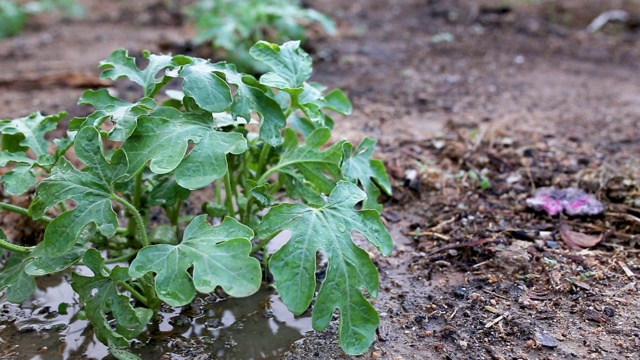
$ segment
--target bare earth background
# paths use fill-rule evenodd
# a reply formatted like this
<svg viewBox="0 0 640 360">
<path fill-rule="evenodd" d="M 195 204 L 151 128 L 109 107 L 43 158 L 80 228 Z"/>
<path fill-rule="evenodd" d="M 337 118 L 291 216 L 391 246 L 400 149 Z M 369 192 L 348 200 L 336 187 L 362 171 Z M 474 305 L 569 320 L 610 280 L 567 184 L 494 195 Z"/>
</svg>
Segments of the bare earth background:
<svg viewBox="0 0 640 360">
<path fill-rule="evenodd" d="M 640 351 L 640 306 L 636 277 L 640 272 L 638 253 L 640 151 L 640 34 L 640 11 L 637 2 L 581 0 L 530 2 L 523 1 L 395 0 L 358 1 L 316 0 L 307 3 L 334 18 L 340 31 L 333 38 L 314 31 L 306 47 L 314 57 L 314 80 L 346 91 L 354 104 L 354 115 L 337 121 L 334 137 L 358 141 L 366 135 L 379 139 L 377 156 L 384 160 L 394 183 L 394 195 L 386 200 L 383 216 L 394 238 L 395 250 L 390 258 L 374 257 L 381 274 L 381 290 L 375 305 L 382 317 L 376 341 L 363 358 L 402 359 L 500 359 L 523 358 L 548 359 L 586 358 L 603 359 L 637 358 Z M 180 20 L 179 13 L 158 0 L 119 2 L 84 0 L 88 15 L 78 21 L 48 16 L 38 17 L 17 37 L 0 41 L 0 118 L 17 118 L 38 110 L 47 113 L 68 110 L 72 116 L 84 116 L 91 110 L 75 103 L 85 89 L 108 85 L 99 81 L 97 63 L 118 48 L 128 48 L 133 55 L 143 50 L 216 56 L 187 42 L 195 31 Z M 549 186 L 576 186 L 596 195 L 607 207 L 604 215 L 596 217 L 553 217 L 527 209 L 525 201 L 538 187 Z M 296 342 L 283 357 L 289 359 L 346 358 L 337 345 L 336 325 Z M 632 15 L 626 24 L 610 24 L 597 34 L 583 30 L 601 12 L 620 7 Z M 10 238 L 33 242 L 33 228 L 22 219 L 2 213 L 0 219 Z M 605 237 L 597 246 L 575 251 L 562 240 L 560 227 L 580 234 Z M 181 356 L 207 358 L 207 353 L 192 349 Z M 491 186 L 485 189 L 470 171 L 487 178 Z M 405 179 L 415 169 L 416 180 Z"/>
</svg>

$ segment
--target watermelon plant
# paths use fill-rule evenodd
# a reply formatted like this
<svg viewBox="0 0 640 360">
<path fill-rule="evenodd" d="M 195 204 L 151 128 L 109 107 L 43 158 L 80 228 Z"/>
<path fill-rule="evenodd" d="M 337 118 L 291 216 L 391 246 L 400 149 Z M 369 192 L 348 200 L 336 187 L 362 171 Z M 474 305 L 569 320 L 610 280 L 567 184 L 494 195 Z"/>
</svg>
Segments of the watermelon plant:
<svg viewBox="0 0 640 360">
<path fill-rule="evenodd" d="M 224 52 L 224 59 L 234 62 L 241 71 L 264 72 L 269 70 L 268 66 L 260 61 L 253 58 L 249 53 L 249 48 L 257 41 L 263 39 L 276 43 L 294 40 L 305 41 L 305 28 L 312 23 L 319 23 L 327 34 L 332 34 L 336 31 L 332 20 L 322 13 L 310 8 L 303 8 L 299 0 L 198 0 L 191 6 L 186 8 L 185 13 L 193 21 L 198 32 L 194 39 L 195 44 L 210 42 L 214 48 Z"/>
<path fill-rule="evenodd" d="M 76 17 L 81 17 L 84 11 L 83 7 L 74 0 L 34 0 L 30 1 L 10 0 L 0 1 L 0 39 L 18 34 L 24 27 L 29 17 L 37 13 L 50 12 L 57 12 Z"/>
<path fill-rule="evenodd" d="M 161 303 L 180 307 L 193 301 L 197 293 L 209 293 L 219 288 L 232 297 L 246 297 L 258 291 L 267 268 L 283 301 L 292 312 L 299 315 L 312 307 L 312 325 L 317 331 L 326 328 L 336 310 L 340 312 L 339 343 L 347 354 L 361 354 L 371 345 L 380 317 L 365 295 L 377 296 L 379 275 L 367 252 L 353 243 L 351 234 L 358 231 L 385 256 L 392 252 L 392 239 L 379 218 L 378 195 L 392 191 L 382 162 L 371 157 L 376 141 L 367 137 L 355 147 L 347 139 L 329 144 L 333 123 L 330 113 L 349 114 L 352 106 L 343 92 L 308 82 L 312 69 L 312 59 L 294 41 L 279 45 L 260 41 L 250 49 L 252 55 L 272 69 L 259 78 L 238 72 L 233 64 L 190 57 L 143 53 L 147 66 L 140 68 L 126 50 L 117 50 L 100 64 L 103 79 L 130 81 L 140 87 L 141 96 L 133 102 L 118 98 L 105 89 L 85 91 L 78 103 L 94 106 L 95 111 L 86 117 L 71 119 L 66 137 L 50 140 L 48 135 L 67 114 L 43 115 L 39 113 L 0 122 L 1 141 L 0 166 L 8 166 L 1 179 L 6 193 L 17 195 L 36 189 L 28 209 L 2 202 L 0 209 L 29 216 L 46 226 L 42 242 L 31 248 L 8 242 L 4 232 L 0 232 L 0 247 L 11 252 L 0 273 L 0 286 L 9 301 L 19 303 L 34 293 L 35 277 L 81 267 L 92 271 L 72 272 L 72 285 L 98 339 L 119 354 L 152 321 Z M 199 216 L 184 217 L 185 203 L 194 189 L 210 197 Z M 290 232 L 290 239 L 270 257 L 264 247 L 282 231 Z M 326 277 L 317 285 L 317 254 L 327 257 Z M 162 225 L 151 222 L 151 208 L 164 209 L 167 221 Z"/>
</svg>

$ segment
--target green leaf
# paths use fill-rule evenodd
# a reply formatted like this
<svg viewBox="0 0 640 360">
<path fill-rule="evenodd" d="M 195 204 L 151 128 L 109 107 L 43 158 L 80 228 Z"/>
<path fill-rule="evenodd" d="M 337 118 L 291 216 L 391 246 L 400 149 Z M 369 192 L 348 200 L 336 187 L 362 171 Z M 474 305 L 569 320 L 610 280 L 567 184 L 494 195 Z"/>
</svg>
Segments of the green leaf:
<svg viewBox="0 0 640 360">
<path fill-rule="evenodd" d="M 315 330 L 322 330 L 329 324 L 335 309 L 339 309 L 341 317 L 339 341 L 343 350 L 349 354 L 362 354 L 372 342 L 379 319 L 375 310 L 362 293 L 363 286 L 372 297 L 376 297 L 379 283 L 377 271 L 366 252 L 355 245 L 351 239 L 351 232 L 356 231 L 362 234 L 386 256 L 392 252 L 392 239 L 380 220 L 378 213 L 372 210 L 355 211 L 353 206 L 366 198 L 366 194 L 351 182 L 341 181 L 331 193 L 327 202 L 322 207 L 313 207 L 301 204 L 282 204 L 271 208 L 259 226 L 258 238 L 269 238 L 284 230 L 291 231 L 291 239 L 269 259 L 269 267 L 274 276 L 277 288 L 283 301 L 294 314 L 300 314 L 308 308 L 313 298 L 316 287 L 316 254 L 321 250 L 328 259 L 327 275 L 319 290 L 312 314 L 312 324 Z"/>
<path fill-rule="evenodd" d="M 108 348 L 111 355 L 113 355 L 116 359 L 121 360 L 142 360 L 142 358 L 126 350 L 117 348 L 115 345 L 111 344 L 110 343 Z"/>
<path fill-rule="evenodd" d="M 184 94 L 193 98 L 200 107 L 211 112 L 222 112 L 228 109 L 231 105 L 232 100 L 230 88 L 226 82 L 213 72 L 214 68 L 210 62 L 202 59 L 194 58 L 192 63 L 183 66 L 178 75 L 184 79 L 183 84 Z"/>
<path fill-rule="evenodd" d="M 171 225 L 162 224 L 158 225 L 151 230 L 149 236 L 149 242 L 156 244 L 164 244 L 177 245 L 179 242 L 176 233 L 176 227 Z"/>
<path fill-rule="evenodd" d="M 35 278 L 24 271 L 27 264 L 24 260 L 28 255 L 24 254 L 12 253 L 9 258 L 5 261 L 4 265 L 0 273 L 0 290 L 5 289 L 6 287 L 5 293 L 6 299 L 10 302 L 18 304 L 21 303 L 32 295 L 35 290 Z M 6 240 L 5 234 L 0 229 L 0 238 Z"/>
<path fill-rule="evenodd" d="M 188 198 L 191 192 L 178 185 L 174 176 L 164 175 L 155 175 L 161 177 L 158 183 L 153 188 L 149 194 L 149 201 L 151 205 L 156 205 L 165 206 L 163 205 L 173 206 L 181 203 Z"/>
<path fill-rule="evenodd" d="M 256 59 L 266 64 L 271 67 L 273 71 L 263 75 L 260 79 L 260 83 L 264 85 L 282 90 L 292 94 L 298 94 L 302 92 L 305 81 L 311 76 L 312 70 L 312 61 L 309 55 L 304 52 L 300 47 L 300 41 L 289 41 L 280 46 L 263 41 L 258 41 L 250 50 L 250 54 Z"/>
<path fill-rule="evenodd" d="M 17 163 L 11 171 L 7 172 L 1 179 L 1 182 L 4 183 L 4 188 L 9 194 L 18 195 L 25 193 L 28 189 L 36 183 L 36 177 L 32 170 L 32 165 L 27 163 Z"/>
<path fill-rule="evenodd" d="M 74 119 L 74 121 L 84 121 L 80 126 L 76 125 L 77 130 L 87 125 L 97 127 L 99 127 L 105 120 L 110 119 L 116 124 L 109 134 L 110 139 L 116 141 L 123 141 L 131 135 L 135 128 L 137 123 L 137 118 L 148 113 L 156 107 L 156 103 L 150 98 L 143 98 L 135 103 L 130 103 L 117 98 L 110 95 L 106 89 L 101 89 L 97 90 L 88 90 L 83 94 L 78 103 L 81 104 L 91 105 L 98 110 L 86 118 Z"/>
<path fill-rule="evenodd" d="M 331 110 L 343 115 L 350 115 L 352 111 L 352 105 L 347 96 L 339 89 L 335 89 L 331 91 L 331 92 L 324 96 L 325 101 L 324 108 Z"/>
<path fill-rule="evenodd" d="M 50 156 L 48 150 L 51 144 L 44 136 L 56 128 L 57 122 L 66 117 L 66 113 L 62 112 L 54 115 L 44 116 L 39 113 L 34 113 L 26 117 L 10 120 L 0 121 L 0 131 L 3 151 L 0 152 L 0 166 L 4 166 L 11 161 L 17 163 L 13 169 L 0 178 L 0 182 L 4 183 L 5 189 L 10 195 L 21 195 L 36 183 L 36 176 L 33 170 L 33 166 L 51 166 L 62 153 L 57 151 L 55 156 Z M 32 159 L 25 154 L 26 150 L 31 150 L 37 159 Z"/>
<path fill-rule="evenodd" d="M 351 113 L 352 109 L 351 104 L 345 94 L 340 89 L 335 89 L 325 96 L 323 94 L 325 87 L 316 83 L 304 83 L 303 92 L 298 96 L 297 103 L 300 108 L 312 123 L 315 128 L 322 127 L 333 128 L 333 121 L 328 115 L 323 112 L 324 109 L 332 110 L 345 115 Z"/>
<path fill-rule="evenodd" d="M 203 204 L 202 208 L 205 213 L 209 216 L 215 218 L 221 218 L 227 215 L 228 215 L 228 209 L 225 205 L 216 203 L 218 202 L 212 201 L 211 201 L 204 204 Z"/>
<path fill-rule="evenodd" d="M 148 64 L 143 71 L 137 67 L 135 58 L 128 56 L 127 50 L 120 49 L 115 51 L 105 60 L 100 62 L 99 68 L 103 70 L 100 78 L 115 80 L 122 77 L 125 77 L 141 86 L 144 92 L 144 96 L 152 96 L 157 91 L 156 87 L 166 81 L 169 76 L 165 71 L 160 77 L 158 73 L 167 68 L 171 69 L 177 66 L 173 61 L 173 57 L 166 55 L 155 55 L 145 51 L 142 54 L 145 59 L 148 59 Z"/>
<path fill-rule="evenodd" d="M 260 129 L 260 137 L 272 146 L 276 146 L 281 144 L 282 140 L 281 130 L 285 128 L 286 124 L 286 119 L 281 107 L 276 101 L 267 94 L 268 89 L 259 83 L 256 79 L 251 76 L 238 73 L 234 64 L 218 63 L 213 65 L 216 71 L 224 75 L 227 82 L 236 86 L 237 90 L 233 98 L 233 103 L 231 107 L 231 113 L 234 118 L 241 117 L 249 121 L 251 118 L 251 112 L 255 112 L 259 115 L 261 120 Z"/>
<path fill-rule="evenodd" d="M 274 200 L 271 194 L 268 193 L 269 187 L 269 183 L 265 183 L 259 184 L 255 181 L 248 178 L 244 186 L 248 187 L 250 189 L 249 192 L 258 202 L 260 209 L 271 206 L 273 204 Z"/>
<path fill-rule="evenodd" d="M 51 160 L 45 158 L 49 157 L 48 149 L 51 143 L 45 139 L 45 135 L 56 128 L 58 122 L 67 116 L 67 113 L 63 112 L 54 115 L 44 116 L 38 112 L 25 117 L 12 120 L 4 120 L 0 121 L 0 132 L 2 135 L 2 148 L 10 152 L 26 151 L 29 149 L 35 154 L 37 161 L 41 161 L 45 163 L 51 164 Z"/>
<path fill-rule="evenodd" d="M 193 300 L 196 290 L 202 293 L 211 293 L 218 285 L 229 295 L 239 297 L 251 295 L 259 289 L 261 281 L 261 270 L 259 260 L 249 256 L 252 247 L 250 241 L 253 236 L 253 230 L 231 218 L 226 218 L 219 226 L 214 227 L 207 223 L 205 214 L 195 218 L 185 229 L 182 243 L 176 246 L 162 244 L 145 247 L 138 253 L 129 270 L 131 276 L 139 278 L 149 272 L 156 272 L 156 290 L 160 299 L 172 306 L 181 306 L 189 303 Z"/>
<path fill-rule="evenodd" d="M 175 177 L 178 184 L 187 189 L 194 189 L 206 186 L 226 173 L 227 169 L 226 153 L 239 154 L 247 150 L 247 143 L 242 134 L 233 132 L 222 132 L 214 128 L 211 113 L 202 111 L 183 113 L 172 107 L 160 107 L 154 112 L 147 116 L 140 117 L 135 131 L 122 147 L 130 160 L 130 175 L 135 174 L 151 159 L 150 167 L 151 171 L 157 174 L 167 173 L 175 169 Z M 189 143 L 194 143 L 193 149 L 186 155 Z"/>
<path fill-rule="evenodd" d="M 60 256 L 50 256 L 47 252 L 44 242 L 40 242 L 33 250 L 25 260 L 26 264 L 24 271 L 29 275 L 40 276 L 57 273 L 66 269 L 78 262 L 83 256 L 87 249 L 86 247 L 81 244 L 76 244 L 71 250 L 66 252 Z"/>
<path fill-rule="evenodd" d="M 298 175 L 302 175 L 305 179 L 314 185 L 319 192 L 326 194 L 330 193 L 335 186 L 336 182 L 341 179 L 340 163 L 342 159 L 342 141 L 335 144 L 324 151 L 319 148 L 329 140 L 331 133 L 329 128 L 318 128 L 309 135 L 304 144 L 300 147 L 296 133 L 290 129 L 285 130 L 284 151 L 276 167 L 280 172 L 294 178 Z M 288 191 L 293 191 L 296 189 L 288 189 Z"/>
<path fill-rule="evenodd" d="M 133 307 L 128 296 L 121 294 L 118 290 L 118 284 L 132 279 L 127 275 L 127 269 L 117 266 L 107 273 L 104 267 L 104 260 L 96 249 L 88 249 L 84 256 L 83 262 L 94 274 L 93 278 L 73 273 L 72 278 L 72 288 L 80 295 L 80 302 L 83 306 L 89 320 L 94 327 L 97 338 L 103 343 L 112 344 L 117 347 L 124 347 L 128 345 L 129 341 L 141 333 L 153 315 L 153 310 Z M 113 316 L 117 322 L 114 330 L 109 321 L 109 315 Z"/>
<path fill-rule="evenodd" d="M 117 217 L 111 205 L 112 189 L 113 184 L 125 176 L 128 165 L 126 154 L 121 150 L 115 151 L 111 158 L 111 163 L 107 162 L 102 152 L 102 141 L 97 129 L 90 127 L 85 127 L 77 134 L 75 150 L 77 158 L 88 166 L 82 171 L 77 170 L 63 157 L 52 170 L 51 176 L 42 181 L 36 191 L 36 195 L 29 209 L 31 216 L 37 219 L 43 216 L 46 210 L 66 200 L 74 200 L 77 204 L 74 209 L 64 212 L 53 220 L 46 228 L 43 241 L 47 251 L 52 256 L 61 255 L 72 248 L 77 242 L 83 229 L 89 224 L 94 223 L 102 235 L 109 237 L 115 235 L 118 224 Z"/>
<path fill-rule="evenodd" d="M 342 167 L 342 172 L 346 178 L 355 183 L 360 183 L 367 195 L 367 198 L 363 205 L 363 209 L 372 209 L 381 211 L 382 206 L 377 203 L 377 199 L 380 194 L 380 187 L 387 195 L 391 195 L 391 185 L 382 161 L 375 159 L 370 159 L 375 148 L 376 140 L 365 137 L 352 153 L 353 145 L 348 142 L 344 144 L 344 161 Z"/>
</svg>

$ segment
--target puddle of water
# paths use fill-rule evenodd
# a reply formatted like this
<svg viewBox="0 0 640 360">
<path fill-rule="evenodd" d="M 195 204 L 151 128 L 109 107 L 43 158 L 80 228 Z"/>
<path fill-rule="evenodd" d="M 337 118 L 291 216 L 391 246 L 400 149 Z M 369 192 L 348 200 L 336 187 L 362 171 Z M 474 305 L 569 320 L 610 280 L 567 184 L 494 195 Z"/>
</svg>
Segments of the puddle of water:
<svg viewBox="0 0 640 360">
<path fill-rule="evenodd" d="M 248 298 L 236 299 L 225 299 L 215 295 L 199 296 L 191 305 L 180 308 L 163 308 L 160 312 L 161 320 L 149 327 L 132 345 L 132 351 L 144 359 L 158 359 L 164 354 L 170 354 L 172 359 L 189 359 L 201 354 L 209 354 L 227 359 L 264 359 L 273 358 L 284 352 L 293 342 L 303 337 L 306 332 L 311 331 L 311 320 L 309 316 L 295 317 L 287 309 L 275 292 L 267 289 L 261 289 L 258 293 Z M 76 315 L 80 308 L 66 276 L 47 276 L 38 279 L 38 287 L 33 297 L 19 306 L 4 302 L 0 303 L 0 359 L 110 359 L 107 348 L 95 338 L 87 321 L 79 320 Z M 58 312 L 60 303 L 67 303 L 66 313 Z"/>
</svg>

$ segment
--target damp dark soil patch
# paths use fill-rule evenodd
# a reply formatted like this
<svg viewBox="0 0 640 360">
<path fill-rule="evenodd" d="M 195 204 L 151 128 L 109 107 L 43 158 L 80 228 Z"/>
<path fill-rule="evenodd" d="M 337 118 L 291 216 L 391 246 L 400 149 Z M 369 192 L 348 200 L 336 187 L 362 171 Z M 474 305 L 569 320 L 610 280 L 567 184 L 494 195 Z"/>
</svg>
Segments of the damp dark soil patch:
<svg viewBox="0 0 640 360">
<path fill-rule="evenodd" d="M 639 176 L 640 124 L 639 11 L 625 3 L 631 19 L 625 24 L 611 23 L 594 35 L 583 29 L 591 20 L 607 9 L 599 1 L 527 2 L 488 0 L 473 2 L 451 0 L 351 1 L 321 0 L 308 3 L 335 18 L 339 31 L 333 38 L 314 34 L 306 47 L 314 54 L 314 80 L 346 91 L 354 104 L 354 115 L 336 121 L 335 140 L 344 137 L 356 142 L 366 135 L 379 139 L 377 156 L 384 160 L 395 186 L 382 214 L 396 244 L 393 254 L 385 259 L 369 248 L 380 271 L 380 293 L 374 304 L 382 317 L 376 340 L 364 357 L 389 359 L 582 358 L 614 359 L 635 358 L 640 350 L 640 306 L 636 278 L 640 271 L 638 231 L 640 225 Z M 75 104 L 84 89 L 102 86 L 96 64 L 117 48 L 170 52 L 195 51 L 188 42 L 194 31 L 156 1 L 106 3 L 86 0 L 87 16 L 80 20 L 38 18 L 37 26 L 13 38 L 0 41 L 0 60 L 6 70 L 0 76 L 0 118 L 16 118 L 38 110 L 49 114 L 64 109 L 76 117 L 90 110 Z M 43 357 L 82 357 L 92 340 L 72 350 L 62 329 L 44 325 L 24 327 L 25 322 L 41 320 L 58 309 L 32 303 L 22 308 L 6 305 L 2 311 L 2 357 L 21 358 L 33 349 Z M 167 329 L 153 329 L 134 348 L 150 350 L 156 358 L 235 358 L 231 351 L 216 355 L 202 336 L 189 337 L 179 326 L 202 319 L 185 309 L 167 309 L 167 318 L 186 316 L 178 323 L 166 322 Z M 528 209 L 524 201 L 544 186 L 577 187 L 595 195 L 605 206 L 604 214 L 592 217 L 551 216 Z M 325 331 L 307 334 L 291 346 L 278 346 L 277 352 L 252 353 L 254 358 L 321 359 L 346 357 L 338 347 L 336 322 Z M 12 239 L 34 241 L 33 227 L 28 220 L 2 213 L 0 219 Z M 597 245 L 579 250 L 567 245 L 560 231 L 564 228 L 588 236 L 603 236 Z M 29 350 L 15 346 L 23 337 L 43 345 Z M 251 342 L 237 341 L 233 348 L 249 348 Z M 250 316 L 265 317 L 260 309 Z"/>
</svg>

